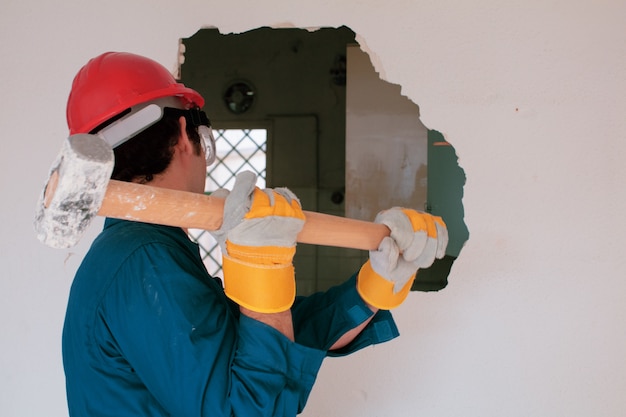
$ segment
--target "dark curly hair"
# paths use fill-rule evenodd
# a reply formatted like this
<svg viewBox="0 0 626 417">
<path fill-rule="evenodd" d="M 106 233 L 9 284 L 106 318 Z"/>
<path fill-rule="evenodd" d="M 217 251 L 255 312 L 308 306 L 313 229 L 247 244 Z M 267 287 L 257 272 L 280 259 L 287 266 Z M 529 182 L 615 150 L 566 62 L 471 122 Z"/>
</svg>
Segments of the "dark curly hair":
<svg viewBox="0 0 626 417">
<path fill-rule="evenodd" d="M 115 159 L 115 164 L 111 179 L 129 182 L 136 180 L 145 183 L 152 181 L 155 175 L 162 173 L 170 164 L 173 154 L 173 147 L 177 144 L 180 137 L 180 127 L 179 118 L 183 116 L 188 117 L 189 111 L 170 108 L 164 108 L 163 118 L 158 122 L 141 132 L 131 139 L 114 149 Z M 195 126 L 188 122 L 186 126 L 186 132 L 191 141 L 195 143 L 197 152 L 201 153 L 200 137 Z"/>
</svg>

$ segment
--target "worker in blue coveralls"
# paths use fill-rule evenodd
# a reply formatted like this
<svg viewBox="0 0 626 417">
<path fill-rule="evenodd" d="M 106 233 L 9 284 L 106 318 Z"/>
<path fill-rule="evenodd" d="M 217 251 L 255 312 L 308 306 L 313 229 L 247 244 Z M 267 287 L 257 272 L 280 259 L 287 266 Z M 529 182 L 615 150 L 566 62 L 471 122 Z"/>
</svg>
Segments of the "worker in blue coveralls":
<svg viewBox="0 0 626 417">
<path fill-rule="evenodd" d="M 70 417 L 81 416 L 294 416 L 303 410 L 324 357 L 346 355 L 364 347 L 392 339 L 399 334 L 389 311 L 400 304 L 407 296 L 418 269 L 426 267 L 445 252 L 448 232 L 440 218 L 408 209 L 395 208 L 379 213 L 375 221 L 387 225 L 392 231 L 355 276 L 325 292 L 296 298 L 293 262 L 297 236 L 305 221 L 298 199 L 287 189 L 258 189 L 255 176 L 249 172 L 238 175 L 232 191 L 215 191 L 226 198 L 223 225 L 213 234 L 222 248 L 224 283 L 206 272 L 197 247 L 182 228 L 108 219 L 77 271 L 70 293 L 63 333 L 63 357 Z M 177 82 L 165 68 L 151 59 L 128 53 L 105 53 L 90 60 L 75 76 L 66 108 L 70 134 L 95 133 L 111 144 L 115 153 L 114 179 L 203 194 L 207 167 L 215 158 L 214 141 L 201 94 Z"/>
</svg>

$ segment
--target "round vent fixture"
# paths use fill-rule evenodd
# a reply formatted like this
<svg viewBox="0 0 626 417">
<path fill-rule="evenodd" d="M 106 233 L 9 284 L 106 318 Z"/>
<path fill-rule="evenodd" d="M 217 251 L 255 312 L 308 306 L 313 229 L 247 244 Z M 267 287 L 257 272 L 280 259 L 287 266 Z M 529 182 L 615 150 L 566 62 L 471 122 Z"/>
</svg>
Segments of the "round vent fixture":
<svg viewBox="0 0 626 417">
<path fill-rule="evenodd" d="M 241 114 L 249 110 L 254 102 L 255 96 L 255 91 L 247 82 L 238 81 L 231 84 L 226 90 L 224 94 L 224 100 L 228 108 L 232 113 Z"/>
</svg>

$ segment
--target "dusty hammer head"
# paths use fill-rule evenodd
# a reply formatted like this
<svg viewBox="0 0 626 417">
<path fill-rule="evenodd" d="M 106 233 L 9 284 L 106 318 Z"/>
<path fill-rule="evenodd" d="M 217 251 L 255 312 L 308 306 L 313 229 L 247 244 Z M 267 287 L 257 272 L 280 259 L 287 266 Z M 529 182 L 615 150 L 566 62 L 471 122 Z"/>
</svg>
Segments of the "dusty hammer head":
<svg viewBox="0 0 626 417">
<path fill-rule="evenodd" d="M 74 246 L 79 240 L 89 225 L 92 218 L 96 216 L 101 206 L 114 165 L 114 154 L 111 146 L 98 136 L 86 134 L 77 134 L 69 137 L 64 143 L 62 149 L 52 166 L 48 180 L 38 201 L 34 225 L 37 237 L 42 243 L 55 248 L 68 248 Z"/>
</svg>

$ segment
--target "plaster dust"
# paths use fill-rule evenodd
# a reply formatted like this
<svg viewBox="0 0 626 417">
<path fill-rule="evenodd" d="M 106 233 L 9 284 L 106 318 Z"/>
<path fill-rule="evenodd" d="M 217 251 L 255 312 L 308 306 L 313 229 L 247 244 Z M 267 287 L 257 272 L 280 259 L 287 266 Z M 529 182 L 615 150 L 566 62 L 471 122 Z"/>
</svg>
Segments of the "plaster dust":
<svg viewBox="0 0 626 417">
<path fill-rule="evenodd" d="M 100 208 L 114 164 L 114 155 L 112 149 L 105 141 L 94 135 L 80 134 L 71 136 L 63 142 L 62 148 L 51 168 L 49 179 L 57 179 L 53 197 L 46 199 L 46 193 L 42 192 L 37 203 L 34 225 L 37 238 L 43 243 L 54 248 L 69 248 L 76 244 Z"/>
</svg>

